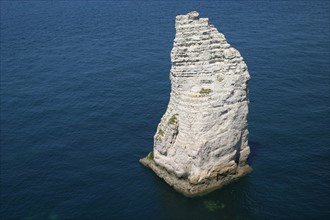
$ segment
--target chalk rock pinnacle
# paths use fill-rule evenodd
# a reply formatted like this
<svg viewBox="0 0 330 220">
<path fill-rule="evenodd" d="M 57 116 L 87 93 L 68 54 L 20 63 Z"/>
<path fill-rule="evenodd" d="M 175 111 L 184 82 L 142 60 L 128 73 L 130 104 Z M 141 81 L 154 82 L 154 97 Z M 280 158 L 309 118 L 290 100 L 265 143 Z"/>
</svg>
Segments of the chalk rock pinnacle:
<svg viewBox="0 0 330 220">
<path fill-rule="evenodd" d="M 239 52 L 228 44 L 223 34 L 219 32 L 214 26 L 209 24 L 207 18 L 199 18 L 199 13 L 195 11 L 184 15 L 177 15 L 175 24 L 176 32 L 173 48 L 171 52 L 171 59 L 172 65 L 170 73 L 171 87 L 171 95 L 167 109 L 158 126 L 154 139 L 154 146 L 153 153 L 140 161 L 177 190 L 189 196 L 197 195 L 222 186 L 248 173 L 251 169 L 247 162 L 250 151 L 248 144 L 248 130 L 247 126 L 248 104 L 248 87 L 247 83 L 250 78 L 246 65 Z"/>
</svg>

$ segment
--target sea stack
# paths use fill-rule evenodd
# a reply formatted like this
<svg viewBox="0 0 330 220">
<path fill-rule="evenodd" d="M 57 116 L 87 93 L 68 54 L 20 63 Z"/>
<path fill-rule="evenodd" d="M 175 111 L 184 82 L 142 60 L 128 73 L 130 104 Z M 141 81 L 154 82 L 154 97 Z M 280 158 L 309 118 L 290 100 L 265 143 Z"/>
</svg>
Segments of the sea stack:
<svg viewBox="0 0 330 220">
<path fill-rule="evenodd" d="M 249 100 L 248 95 L 248 82 L 250 78 L 247 67 L 240 53 L 227 42 L 223 34 L 208 22 L 208 18 L 200 18 L 198 12 L 194 11 L 184 15 L 177 15 L 175 25 L 176 33 L 171 54 L 171 60 L 172 66 L 170 71 L 171 89 L 170 99 L 167 109 L 158 126 L 154 139 L 154 150 L 146 157 L 139 161 L 144 165 L 150 168 L 161 178 L 178 191 L 187 196 L 193 196 L 202 195 L 240 178 L 251 171 L 251 167 L 246 163 L 251 149 L 248 144 L 248 125 L 247 121 Z"/>
</svg>

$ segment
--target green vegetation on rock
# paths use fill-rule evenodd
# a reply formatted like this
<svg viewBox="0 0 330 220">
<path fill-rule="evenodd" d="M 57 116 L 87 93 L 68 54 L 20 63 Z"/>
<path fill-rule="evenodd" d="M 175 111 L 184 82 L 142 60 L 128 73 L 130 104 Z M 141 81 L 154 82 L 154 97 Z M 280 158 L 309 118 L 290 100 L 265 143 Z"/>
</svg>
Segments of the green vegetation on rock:
<svg viewBox="0 0 330 220">
<path fill-rule="evenodd" d="M 177 114 L 176 114 L 174 115 L 173 115 L 170 119 L 168 123 L 171 124 L 173 124 L 177 122 L 177 116 L 176 118 Z"/>
<path fill-rule="evenodd" d="M 160 136 L 164 136 L 164 132 L 161 128 L 160 130 L 159 128 L 158 133 Z"/>
<path fill-rule="evenodd" d="M 199 93 L 202 95 L 206 95 L 210 93 L 210 92 L 213 90 L 209 89 L 202 88 Z"/>
<path fill-rule="evenodd" d="M 147 157 L 149 160 L 153 160 L 154 159 L 154 155 L 153 151 L 151 152 L 147 155 Z"/>
<path fill-rule="evenodd" d="M 162 140 L 162 138 L 164 135 L 164 131 L 163 130 L 159 128 L 157 132 L 156 140 Z"/>
</svg>

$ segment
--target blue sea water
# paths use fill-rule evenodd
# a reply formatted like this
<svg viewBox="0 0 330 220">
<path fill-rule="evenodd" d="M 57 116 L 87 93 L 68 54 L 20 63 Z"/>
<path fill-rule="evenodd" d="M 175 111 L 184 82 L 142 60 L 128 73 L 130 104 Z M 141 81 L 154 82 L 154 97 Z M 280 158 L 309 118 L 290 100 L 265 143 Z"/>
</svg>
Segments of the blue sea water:
<svg viewBox="0 0 330 220">
<path fill-rule="evenodd" d="M 73 1 L 1 1 L 1 179 L 1 219 L 187 219 L 330 219 L 330 78 L 329 1 L 118 1 Z M 169 75 L 170 65 L 170 52 L 175 34 L 174 21 L 176 15 L 187 13 L 197 9 L 203 17 L 207 17 L 226 37 L 229 43 L 240 51 L 248 66 L 251 77 L 250 88 L 249 138 L 252 153 L 249 161 L 254 170 L 250 175 L 220 190 L 199 198 L 186 198 L 176 192 L 150 171 L 139 164 L 138 160 L 151 151 L 156 127 L 167 106 L 170 89 Z"/>
</svg>

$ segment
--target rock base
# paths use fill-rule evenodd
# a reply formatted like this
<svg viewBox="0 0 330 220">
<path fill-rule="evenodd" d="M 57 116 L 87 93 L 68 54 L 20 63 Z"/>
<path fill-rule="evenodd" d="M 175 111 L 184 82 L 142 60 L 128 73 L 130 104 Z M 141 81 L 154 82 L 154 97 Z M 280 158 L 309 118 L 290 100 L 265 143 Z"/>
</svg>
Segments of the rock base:
<svg viewBox="0 0 330 220">
<path fill-rule="evenodd" d="M 152 155 L 150 152 L 147 157 L 140 159 L 139 162 L 148 168 L 149 168 L 155 172 L 157 176 L 163 179 L 171 186 L 177 191 L 188 197 L 202 196 L 210 192 L 220 188 L 234 181 L 235 181 L 251 172 L 252 168 L 248 165 L 240 166 L 237 167 L 236 173 L 232 174 L 228 174 L 224 176 L 212 178 L 213 179 L 208 179 L 201 183 L 197 184 L 191 184 L 188 180 L 183 178 L 179 178 L 172 174 L 162 167 L 156 164 L 151 155 Z"/>
</svg>

